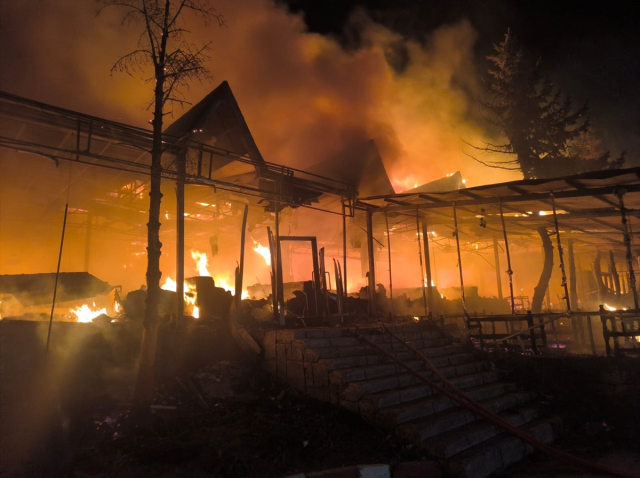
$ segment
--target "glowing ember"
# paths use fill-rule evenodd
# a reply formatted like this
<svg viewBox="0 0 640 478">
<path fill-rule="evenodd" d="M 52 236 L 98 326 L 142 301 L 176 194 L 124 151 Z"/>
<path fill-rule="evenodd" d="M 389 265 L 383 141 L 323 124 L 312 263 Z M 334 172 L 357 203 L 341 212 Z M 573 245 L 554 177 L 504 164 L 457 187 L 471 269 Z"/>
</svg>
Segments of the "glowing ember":
<svg viewBox="0 0 640 478">
<path fill-rule="evenodd" d="M 194 305 L 193 308 L 192 316 L 196 319 L 199 319 L 199 307 Z"/>
<path fill-rule="evenodd" d="M 82 323 L 88 323 L 92 322 L 95 318 L 99 316 L 107 313 L 106 308 L 98 309 L 94 303 L 92 308 L 85 304 L 75 309 L 70 309 L 70 312 L 77 316 L 77 322 Z"/>
<path fill-rule="evenodd" d="M 253 239 L 254 245 L 254 246 L 253 250 L 264 258 L 265 261 L 267 266 L 271 266 L 271 256 L 270 249 L 264 246 L 263 246 L 258 242 L 254 240 Z"/>
<path fill-rule="evenodd" d="M 206 253 L 203 253 L 192 249 L 191 253 L 192 257 L 196 263 L 198 271 L 199 276 L 207 276 L 207 277 L 211 275 L 208 270 L 208 261 Z"/>
</svg>

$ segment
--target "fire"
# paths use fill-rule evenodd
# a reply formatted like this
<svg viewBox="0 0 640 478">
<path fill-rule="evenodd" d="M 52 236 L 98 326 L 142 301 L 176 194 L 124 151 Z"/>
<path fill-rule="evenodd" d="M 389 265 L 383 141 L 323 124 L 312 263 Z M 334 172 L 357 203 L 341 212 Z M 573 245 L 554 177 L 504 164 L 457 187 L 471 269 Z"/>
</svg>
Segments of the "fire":
<svg viewBox="0 0 640 478">
<path fill-rule="evenodd" d="M 97 317 L 104 314 L 105 316 L 107 313 L 106 308 L 98 309 L 93 302 L 93 309 L 86 304 L 84 304 L 80 307 L 74 309 L 70 309 L 70 312 L 77 316 L 77 322 L 82 323 L 89 323 L 93 321 Z"/>
<path fill-rule="evenodd" d="M 168 276 L 165 282 L 161 287 L 161 289 L 166 290 L 177 292 L 177 283 L 169 277 Z M 185 291 L 186 289 L 186 282 L 185 284 Z"/>
<path fill-rule="evenodd" d="M 604 305 L 603 305 L 606 310 L 610 311 L 614 311 L 621 310 L 626 311 L 627 309 L 628 308 L 624 308 L 618 309 L 609 305 L 605 303 Z"/>
<path fill-rule="evenodd" d="M 254 240 L 253 239 L 254 245 L 254 246 L 253 250 L 264 258 L 265 261 L 267 266 L 271 266 L 271 256 L 270 249 L 264 246 L 263 246 L 258 242 Z"/>
<path fill-rule="evenodd" d="M 203 253 L 192 249 L 191 254 L 192 258 L 196 261 L 199 276 L 211 276 L 208 270 L 208 261 L 206 253 Z"/>
</svg>

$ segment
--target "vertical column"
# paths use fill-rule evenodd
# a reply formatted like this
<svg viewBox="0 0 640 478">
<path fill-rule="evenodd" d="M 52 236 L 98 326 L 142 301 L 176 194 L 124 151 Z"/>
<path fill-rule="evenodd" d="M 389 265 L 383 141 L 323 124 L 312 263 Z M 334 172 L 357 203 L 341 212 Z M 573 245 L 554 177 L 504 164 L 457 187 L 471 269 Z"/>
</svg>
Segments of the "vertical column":
<svg viewBox="0 0 640 478">
<path fill-rule="evenodd" d="M 513 287 L 513 272 L 511 267 L 510 252 L 508 239 L 501 200 L 499 198 L 499 208 L 504 239 L 506 256 L 507 260 L 507 272 L 509 280 L 510 297 L 511 305 L 511 312 L 513 316 L 515 313 L 514 292 Z"/>
<path fill-rule="evenodd" d="M 502 289 L 501 276 L 498 244 L 497 240 L 494 236 L 493 240 L 494 260 L 496 273 L 496 277 L 498 294 L 498 299 L 502 300 L 503 298 Z"/>
<path fill-rule="evenodd" d="M 343 199 L 342 204 L 342 216 L 343 238 L 343 287 L 344 301 L 343 312 L 347 313 L 347 302 L 346 298 L 348 294 L 347 285 L 347 236 L 346 217 L 344 201 Z"/>
<path fill-rule="evenodd" d="M 433 282 L 431 268 L 431 261 L 429 243 L 426 216 L 423 216 L 422 221 L 423 242 L 425 257 L 425 261 L 427 284 L 427 288 L 428 306 L 430 311 L 434 310 Z"/>
<path fill-rule="evenodd" d="M 390 236 L 390 232 L 387 213 L 386 214 L 386 210 L 384 214 L 385 218 L 385 222 L 387 238 L 388 259 L 389 273 L 389 277 L 390 309 L 391 316 L 393 316 L 393 292 L 392 269 L 391 251 Z"/>
<path fill-rule="evenodd" d="M 428 307 L 426 295 L 424 274 L 421 244 L 420 237 L 420 232 L 419 209 L 416 205 L 416 238 L 418 246 L 419 257 L 420 273 L 420 282 L 422 290 L 424 309 L 424 313 L 426 317 L 428 314 Z"/>
<path fill-rule="evenodd" d="M 552 203 L 553 212 L 555 229 L 556 234 L 560 266 L 562 277 L 562 286 L 564 290 L 567 310 L 569 313 L 571 310 L 571 303 L 566 274 L 565 269 L 563 248 L 562 248 L 560 235 L 555 204 L 555 200 L 552 192 L 550 195 Z"/>
<path fill-rule="evenodd" d="M 369 302 L 369 308 L 370 314 L 373 314 L 374 309 L 375 287 L 375 263 L 373 237 L 372 212 L 371 210 L 367 210 L 366 214 L 367 236 L 368 260 L 369 265 L 368 276 L 368 288 L 369 292 L 368 296 Z"/>
<path fill-rule="evenodd" d="M 454 233 L 456 240 L 456 245 L 458 262 L 462 302 L 464 315 L 465 315 L 465 324 L 467 324 L 467 329 L 468 327 L 466 301 L 464 287 L 463 272 L 461 260 L 461 255 L 460 246 L 458 225 L 456 208 L 455 201 L 452 204 L 453 211 L 454 225 L 455 228 Z"/>
<path fill-rule="evenodd" d="M 639 309 L 638 296 L 635 273 L 633 267 L 633 257 L 631 247 L 631 235 L 627 217 L 626 216 L 626 209 L 624 205 L 623 198 L 624 192 L 619 191 L 615 194 L 618 197 L 621 214 L 621 220 L 623 227 L 623 234 L 626 251 L 626 255 L 629 277 L 629 287 L 632 292 L 634 300 L 634 307 L 637 311 Z"/>
<path fill-rule="evenodd" d="M 93 215 L 89 211 L 87 215 L 86 232 L 85 236 L 84 267 L 85 272 L 89 272 L 90 262 L 91 245 L 92 239 L 92 231 Z"/>
<path fill-rule="evenodd" d="M 177 303 L 176 319 L 179 329 L 183 327 L 184 323 L 184 281 L 185 277 L 184 268 L 184 246 L 185 224 L 184 218 L 185 206 L 185 186 L 184 182 L 186 171 L 186 152 L 178 154 L 177 161 L 176 202 L 176 283 Z"/>
</svg>

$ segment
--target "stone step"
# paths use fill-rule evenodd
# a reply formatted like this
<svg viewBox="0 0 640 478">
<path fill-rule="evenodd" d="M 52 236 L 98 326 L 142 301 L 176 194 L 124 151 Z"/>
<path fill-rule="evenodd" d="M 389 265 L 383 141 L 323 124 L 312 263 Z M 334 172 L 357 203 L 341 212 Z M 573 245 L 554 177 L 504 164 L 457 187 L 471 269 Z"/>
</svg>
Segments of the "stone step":
<svg viewBox="0 0 640 478">
<path fill-rule="evenodd" d="M 320 327 L 316 328 L 309 328 L 291 329 L 278 331 L 279 343 L 285 342 L 289 342 L 293 340 L 332 338 L 352 336 L 348 330 L 332 327 Z M 436 326 L 424 323 L 416 323 L 418 324 L 386 325 L 392 332 L 398 335 L 410 333 L 426 333 L 443 335 L 441 330 Z M 360 327 L 357 332 L 360 335 L 380 335 L 384 332 L 380 325 L 375 325 Z"/>
<path fill-rule="evenodd" d="M 330 383 L 342 385 L 352 382 L 367 380 L 403 373 L 406 369 L 402 366 L 393 362 L 388 362 L 379 364 L 332 371 L 329 376 Z M 446 376 L 452 376 L 463 375 L 483 370 L 486 366 L 485 362 L 475 361 L 460 363 L 453 365 L 448 365 L 448 357 L 434 358 L 432 361 L 439 362 L 436 366 Z M 436 376 L 426 366 L 424 362 L 420 359 L 413 359 L 404 362 L 407 366 L 416 371 L 425 370 L 434 377 Z"/>
<path fill-rule="evenodd" d="M 304 358 L 305 362 L 316 362 L 320 360 L 325 360 L 339 358 L 359 357 L 363 355 L 375 355 L 383 357 L 383 355 L 372 347 L 364 345 L 358 346 L 327 347 L 310 349 L 306 348 L 304 352 Z M 444 340 L 422 341 L 415 343 L 409 342 L 423 354 L 428 357 L 457 354 L 471 351 L 471 347 L 460 345 L 452 345 Z M 395 355 L 399 353 L 405 354 L 409 352 L 413 354 L 403 343 L 395 342 L 396 343 L 381 344 L 382 348 Z"/>
<path fill-rule="evenodd" d="M 372 354 L 323 359 L 318 360 L 321 362 L 324 361 L 328 364 L 327 370 L 336 370 L 363 367 L 368 365 L 372 365 L 390 363 L 395 363 L 389 358 L 379 353 Z M 477 356 L 473 352 L 449 354 L 452 350 L 443 350 L 439 347 L 434 350 L 430 348 L 420 351 L 424 356 L 430 355 L 429 359 L 437 367 L 441 367 L 469 362 L 474 360 Z M 398 351 L 392 352 L 395 357 L 405 362 L 416 360 L 420 360 L 415 353 L 405 348 Z M 439 352 L 445 352 L 444 354 L 438 355 L 432 355 Z"/>
<path fill-rule="evenodd" d="M 456 429 L 422 441 L 422 447 L 428 452 L 430 456 L 447 459 L 471 447 L 479 444 L 503 432 L 499 427 L 484 419 L 477 421 Z M 539 416 L 542 408 L 542 405 L 535 403 L 499 413 L 498 416 L 511 425 L 518 427 L 533 420 Z"/>
<path fill-rule="evenodd" d="M 408 422 L 398 427 L 398 433 L 402 436 L 415 441 L 423 441 L 449 431 L 463 426 L 476 421 L 481 417 L 461 406 L 446 411 L 424 418 Z M 511 392 L 479 402 L 482 406 L 495 413 L 499 413 L 524 404 L 534 399 L 537 395 L 533 392 L 525 391 Z"/>
<path fill-rule="evenodd" d="M 382 425 L 391 428 L 406 422 L 431 415 L 458 406 L 458 403 L 454 401 L 442 394 L 437 393 L 428 397 L 403 403 L 398 405 L 380 409 L 375 416 L 376 421 Z M 514 383 L 493 382 L 495 383 L 485 384 L 465 390 L 465 393 L 475 401 L 484 401 L 517 390 L 517 385 Z"/>
<path fill-rule="evenodd" d="M 532 447 L 515 437 L 504 432 L 479 444 L 471 447 L 454 456 L 449 459 L 447 476 L 463 478 L 484 478 L 502 470 L 510 465 L 522 460 L 525 456 L 533 451 Z M 559 435 L 563 425 L 561 416 L 553 416 L 537 419 L 518 427 L 543 443 L 551 443 Z"/>
<path fill-rule="evenodd" d="M 351 356 L 366 354 L 381 354 L 377 350 L 354 337 L 338 337 L 336 338 L 330 338 L 295 340 L 299 343 L 306 349 L 309 361 L 314 361 L 314 357 L 317 356 L 317 360 L 323 358 L 329 358 Z M 451 341 L 442 337 L 434 338 L 420 338 L 405 341 L 415 349 L 424 349 L 435 348 L 450 345 Z M 405 351 L 409 349 L 403 343 L 398 341 L 389 336 L 375 336 L 375 340 L 370 341 L 388 352 L 401 351 Z M 338 349 L 338 352 L 330 352 L 331 349 Z M 316 354 L 310 353 L 311 350 L 319 352 Z"/>
<path fill-rule="evenodd" d="M 410 373 L 404 373 L 348 383 L 340 387 L 338 391 L 338 398 L 349 401 L 357 401 L 361 399 L 363 395 L 374 394 L 381 392 L 399 389 L 403 389 L 415 385 L 420 385 L 431 388 L 426 384 Z M 452 381 L 457 386 L 463 388 L 469 388 L 473 386 L 491 382 L 498 380 L 498 375 L 496 371 L 492 371 L 484 370 L 487 366 L 486 362 L 479 361 L 470 363 L 477 371 L 464 373 L 463 370 L 469 370 L 471 365 L 465 364 L 443 367 L 440 371 L 444 376 Z M 424 376 L 433 380 L 433 374 L 430 370 L 419 372 Z"/>
<path fill-rule="evenodd" d="M 400 389 L 385 390 L 380 392 L 367 394 L 362 397 L 360 401 L 360 410 L 367 416 L 372 418 L 379 409 L 401 404 L 432 395 L 434 391 L 430 386 L 422 382 L 417 382 L 419 384 Z M 450 381 L 458 388 L 462 390 L 493 383 L 497 381 L 499 377 L 497 373 L 488 373 L 484 372 L 480 374 L 476 373 L 450 378 Z M 515 385 L 507 383 L 508 391 L 515 391 Z"/>
</svg>

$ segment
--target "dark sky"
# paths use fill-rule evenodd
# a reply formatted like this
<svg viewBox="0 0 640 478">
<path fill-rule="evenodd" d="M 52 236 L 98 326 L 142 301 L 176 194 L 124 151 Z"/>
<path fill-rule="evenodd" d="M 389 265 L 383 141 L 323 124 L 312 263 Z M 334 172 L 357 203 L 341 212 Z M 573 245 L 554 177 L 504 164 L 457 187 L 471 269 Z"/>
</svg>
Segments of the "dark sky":
<svg viewBox="0 0 640 478">
<path fill-rule="evenodd" d="M 635 2 L 625 1 L 578 2 L 574 1 L 470 0 L 323 0 L 285 0 L 292 10 L 303 12 L 309 29 L 316 32 L 335 35 L 347 44 L 358 43 L 352 32 L 344 28 L 345 22 L 355 8 L 364 8 L 372 18 L 390 28 L 416 40 L 422 39 L 430 32 L 442 25 L 468 19 L 479 34 L 475 49 L 480 72 L 486 70 L 486 56 L 491 53 L 493 44 L 498 43 L 508 27 L 530 53 L 540 58 L 553 81 L 574 99 L 576 105 L 588 101 L 592 117 L 592 124 L 606 147 L 616 154 L 623 149 L 629 150 L 629 161 L 640 166 L 640 16 Z"/>
</svg>

